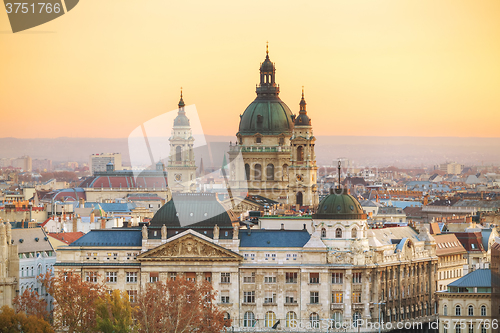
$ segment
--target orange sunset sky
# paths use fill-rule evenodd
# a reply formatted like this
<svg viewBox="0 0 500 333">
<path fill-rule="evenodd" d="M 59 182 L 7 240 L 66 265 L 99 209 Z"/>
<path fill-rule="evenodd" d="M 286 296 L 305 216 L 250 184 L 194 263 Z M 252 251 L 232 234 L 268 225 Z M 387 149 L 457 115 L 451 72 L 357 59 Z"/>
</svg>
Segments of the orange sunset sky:
<svg viewBox="0 0 500 333">
<path fill-rule="evenodd" d="M 268 40 L 271 60 L 276 63 L 276 79 L 281 89 L 281 97 L 294 113 L 298 113 L 301 86 L 305 86 L 307 105 L 316 135 L 436 136 L 499 137 L 500 113 L 500 0 L 406 0 L 246 1 L 82 0 L 72 11 L 53 21 L 26 31 L 12 34 L 6 11 L 0 12 L 0 137 L 38 138 L 45 137 L 127 137 L 132 130 L 149 119 L 176 108 L 182 85 L 186 104 L 196 104 L 206 134 L 233 135 L 237 132 L 240 115 L 254 98 L 259 66 L 265 56 L 265 45 Z"/>
</svg>

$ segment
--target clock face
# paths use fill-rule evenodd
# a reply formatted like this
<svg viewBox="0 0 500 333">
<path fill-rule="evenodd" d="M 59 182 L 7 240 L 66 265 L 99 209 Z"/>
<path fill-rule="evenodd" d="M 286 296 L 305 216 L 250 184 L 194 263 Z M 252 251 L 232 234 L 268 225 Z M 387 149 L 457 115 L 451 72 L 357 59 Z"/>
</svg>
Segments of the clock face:
<svg viewBox="0 0 500 333">
<path fill-rule="evenodd" d="M 175 174 L 174 177 L 175 181 L 181 181 L 182 179 L 182 175 L 180 174 Z"/>
<path fill-rule="evenodd" d="M 297 175 L 297 179 L 298 181 L 302 181 L 303 179 L 301 175 Z"/>
</svg>

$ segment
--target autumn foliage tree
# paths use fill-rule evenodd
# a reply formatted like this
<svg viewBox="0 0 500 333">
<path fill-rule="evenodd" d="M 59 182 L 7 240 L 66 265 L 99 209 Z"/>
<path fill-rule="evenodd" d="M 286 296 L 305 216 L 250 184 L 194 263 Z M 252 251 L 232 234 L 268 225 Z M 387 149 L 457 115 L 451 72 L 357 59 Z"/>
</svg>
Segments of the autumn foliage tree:
<svg viewBox="0 0 500 333">
<path fill-rule="evenodd" d="M 96 304 L 96 330 L 105 333 L 124 333 L 131 332 L 133 327 L 132 314 L 132 308 L 127 293 L 119 290 L 114 290 L 112 294 L 105 294 L 103 298 L 99 299 Z"/>
<path fill-rule="evenodd" d="M 49 317 L 49 313 L 47 310 L 48 303 L 44 299 L 40 297 L 37 291 L 32 291 L 27 289 L 20 295 L 16 296 L 13 300 L 14 309 L 18 312 L 24 312 L 27 316 L 33 315 L 39 318 L 47 320 Z"/>
<path fill-rule="evenodd" d="M 15 333 L 19 332 L 28 333 L 54 333 L 54 331 L 47 321 L 34 315 L 28 315 L 24 312 L 20 312 L 16 313 L 13 308 L 7 306 L 3 306 L 0 310 L 0 332 L 4 332 Z"/>
<path fill-rule="evenodd" d="M 106 290 L 103 283 L 82 281 L 82 275 L 68 271 L 66 272 L 58 272 L 52 278 L 48 272 L 41 280 L 47 291 L 55 300 L 53 320 L 53 324 L 56 330 L 67 330 L 70 332 L 92 332 L 96 326 L 96 306 L 99 300 L 102 299 Z"/>
<path fill-rule="evenodd" d="M 162 282 L 147 284 L 140 294 L 139 293 L 135 311 L 135 315 L 140 333 L 174 333 L 188 332 L 219 333 L 227 323 L 224 319 L 224 314 L 212 303 L 215 299 L 215 293 L 210 283 L 206 281 L 194 282 L 181 278 L 177 278 Z"/>
</svg>

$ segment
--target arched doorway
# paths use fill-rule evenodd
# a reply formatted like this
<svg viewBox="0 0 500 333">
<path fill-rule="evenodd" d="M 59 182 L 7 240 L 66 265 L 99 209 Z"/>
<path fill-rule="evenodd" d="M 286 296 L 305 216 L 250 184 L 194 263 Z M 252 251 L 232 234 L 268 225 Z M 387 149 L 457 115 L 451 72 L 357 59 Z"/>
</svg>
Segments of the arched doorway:
<svg viewBox="0 0 500 333">
<path fill-rule="evenodd" d="M 296 205 L 303 206 L 303 196 L 302 192 L 297 192 L 296 197 Z"/>
</svg>

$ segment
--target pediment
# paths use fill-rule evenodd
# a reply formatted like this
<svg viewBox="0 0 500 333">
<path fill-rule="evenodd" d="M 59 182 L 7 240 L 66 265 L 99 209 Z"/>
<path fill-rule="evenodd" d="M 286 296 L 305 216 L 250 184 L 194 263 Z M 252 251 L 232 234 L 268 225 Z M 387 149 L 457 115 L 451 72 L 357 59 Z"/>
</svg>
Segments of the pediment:
<svg viewBox="0 0 500 333">
<path fill-rule="evenodd" d="M 242 256 L 232 251 L 206 240 L 191 233 L 189 233 L 172 240 L 155 248 L 141 254 L 136 258 L 140 261 L 209 261 L 239 261 L 243 259 Z"/>
</svg>

